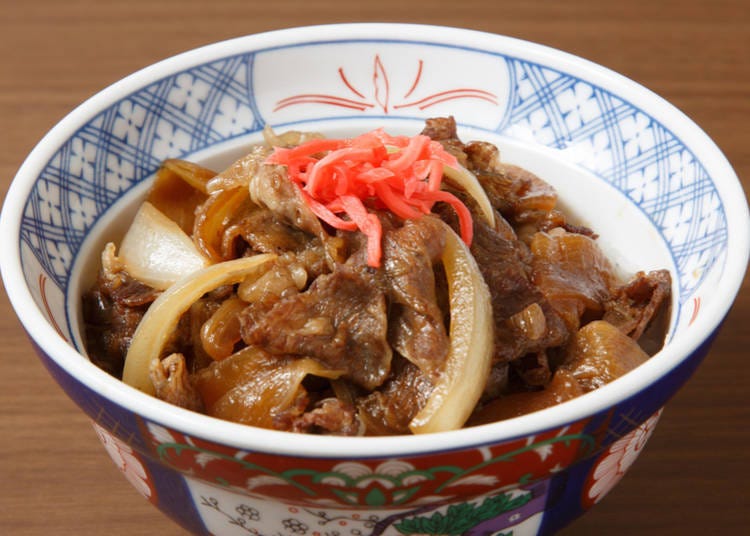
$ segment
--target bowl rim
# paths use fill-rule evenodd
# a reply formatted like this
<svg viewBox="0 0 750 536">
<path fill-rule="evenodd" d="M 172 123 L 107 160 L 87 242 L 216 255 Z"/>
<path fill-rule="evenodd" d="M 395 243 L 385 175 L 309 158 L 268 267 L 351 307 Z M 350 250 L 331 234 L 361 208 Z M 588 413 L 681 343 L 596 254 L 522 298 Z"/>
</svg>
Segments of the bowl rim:
<svg viewBox="0 0 750 536">
<path fill-rule="evenodd" d="M 0 218 L 0 236 L 13 236 L 13 240 L 0 240 L 0 270 L 8 297 L 29 337 L 52 360 L 74 378 L 107 399 L 153 423 L 185 433 L 190 436 L 233 447 L 297 457 L 361 459 L 421 455 L 500 443 L 558 428 L 592 416 L 644 390 L 684 362 L 719 328 L 742 284 L 750 252 L 750 216 L 742 186 L 726 157 L 703 130 L 673 105 L 636 82 L 605 67 L 569 53 L 522 39 L 465 28 L 417 24 L 376 22 L 328 24 L 280 29 L 228 39 L 189 50 L 142 68 L 94 94 L 67 114 L 38 142 L 18 170 L 7 193 Z M 25 283 L 18 239 L 24 206 L 37 177 L 53 155 L 78 127 L 94 118 L 105 107 L 154 81 L 194 66 L 243 52 L 266 50 L 303 41 L 335 42 L 343 40 L 370 40 L 420 42 L 455 45 L 476 50 L 488 50 L 516 56 L 543 65 L 553 64 L 561 72 L 570 72 L 617 95 L 626 94 L 652 117 L 680 132 L 680 137 L 687 146 L 700 149 L 704 161 L 710 161 L 714 183 L 725 207 L 728 229 L 726 263 L 720 285 L 726 290 L 720 299 L 710 302 L 688 332 L 668 344 L 659 354 L 627 375 L 588 394 L 559 405 L 513 419 L 459 430 L 430 434 L 427 442 L 420 436 L 360 437 L 310 436 L 299 442 L 297 434 L 256 428 L 201 415 L 150 397 L 97 368 L 65 341 L 46 320 Z"/>
</svg>

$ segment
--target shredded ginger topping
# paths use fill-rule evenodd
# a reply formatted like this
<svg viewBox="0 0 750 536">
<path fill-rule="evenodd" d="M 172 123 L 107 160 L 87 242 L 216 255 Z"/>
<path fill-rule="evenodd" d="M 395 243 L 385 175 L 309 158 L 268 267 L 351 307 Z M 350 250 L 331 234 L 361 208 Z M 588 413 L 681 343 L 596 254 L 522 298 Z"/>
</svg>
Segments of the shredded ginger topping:
<svg viewBox="0 0 750 536">
<path fill-rule="evenodd" d="M 455 169 L 458 165 L 456 158 L 445 150 L 441 144 L 424 135 L 409 136 L 391 136 L 382 129 L 377 129 L 350 139 L 313 139 L 291 148 L 276 147 L 265 163 L 285 166 L 290 179 L 299 189 L 304 200 L 316 216 L 336 229 L 351 231 L 360 230 L 367 238 L 367 264 L 376 268 L 381 264 L 382 249 L 381 245 L 382 227 L 377 215 L 369 210 L 387 210 L 404 219 L 416 219 L 431 212 L 435 202 L 447 202 L 458 215 L 461 238 L 467 245 L 471 245 L 473 229 L 470 211 L 457 197 L 441 188 L 444 165 Z"/>
</svg>

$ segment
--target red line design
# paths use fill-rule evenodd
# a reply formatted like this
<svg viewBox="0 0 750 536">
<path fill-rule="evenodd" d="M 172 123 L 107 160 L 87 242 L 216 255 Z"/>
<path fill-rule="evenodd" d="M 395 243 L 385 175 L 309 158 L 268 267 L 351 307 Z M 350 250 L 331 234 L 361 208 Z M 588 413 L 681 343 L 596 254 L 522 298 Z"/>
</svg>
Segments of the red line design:
<svg viewBox="0 0 750 536">
<path fill-rule="evenodd" d="M 451 90 L 436 93 L 419 100 L 394 106 L 394 108 L 398 108 L 417 107 L 422 110 L 436 104 L 450 100 L 465 98 L 474 98 L 488 101 L 497 105 L 497 96 L 487 91 L 470 88 L 458 88 Z"/>
<path fill-rule="evenodd" d="M 492 103 L 493 104 L 497 104 L 497 101 L 491 98 L 481 96 L 473 95 L 464 95 L 462 96 L 451 96 L 430 102 L 430 103 L 419 106 L 419 110 L 423 110 L 440 103 L 445 101 L 456 100 L 464 98 L 474 98 Z"/>
<path fill-rule="evenodd" d="M 693 312 L 690 319 L 688 323 L 688 325 L 692 325 L 692 324 L 696 319 L 698 315 L 700 309 L 701 303 L 701 298 L 696 296 L 693 300 L 694 307 Z"/>
<path fill-rule="evenodd" d="M 378 54 L 375 57 L 373 75 L 373 83 L 375 90 L 375 99 L 378 104 L 380 104 L 386 114 L 388 113 L 389 98 L 390 90 L 388 77 L 384 66 Z"/>
<path fill-rule="evenodd" d="M 67 340 L 52 314 L 50 305 L 49 304 L 46 291 L 46 287 L 47 277 L 43 273 L 39 275 L 38 283 L 39 285 L 41 298 L 49 319 L 52 325 L 57 332 L 63 339 Z"/>
<path fill-rule="evenodd" d="M 415 107 L 422 110 L 447 101 L 462 99 L 473 99 L 482 100 L 498 106 L 498 98 L 496 94 L 476 88 L 459 88 L 438 92 L 410 102 L 402 102 L 415 92 L 421 82 L 424 66 L 424 61 L 419 59 L 416 73 L 413 82 L 399 104 L 391 105 L 390 100 L 390 83 L 387 71 L 379 55 L 377 53 L 374 58 L 372 81 L 374 92 L 374 103 L 351 83 L 347 77 L 343 67 L 339 67 L 337 72 L 341 81 L 347 90 L 362 100 L 358 100 L 327 94 L 305 93 L 291 96 L 277 101 L 273 112 L 292 106 L 300 104 L 315 104 L 328 105 L 360 111 L 364 111 L 379 105 L 384 113 L 388 114 L 390 105 L 394 110 Z"/>
<path fill-rule="evenodd" d="M 300 94 L 280 100 L 277 104 L 273 111 L 277 111 L 286 107 L 298 104 L 309 103 L 326 104 L 363 111 L 374 106 L 370 103 L 357 101 L 331 95 L 319 94 Z"/>
<path fill-rule="evenodd" d="M 339 67 L 338 72 L 341 79 L 347 88 L 359 97 L 363 99 L 367 98 L 360 92 L 354 88 L 347 78 L 344 72 L 343 67 Z"/>
<path fill-rule="evenodd" d="M 409 97 L 414 91 L 417 87 L 421 79 L 422 72 L 423 68 L 423 61 L 424 60 L 420 59 L 418 65 L 418 70 L 413 83 L 408 92 L 402 97 L 405 99 Z"/>
</svg>

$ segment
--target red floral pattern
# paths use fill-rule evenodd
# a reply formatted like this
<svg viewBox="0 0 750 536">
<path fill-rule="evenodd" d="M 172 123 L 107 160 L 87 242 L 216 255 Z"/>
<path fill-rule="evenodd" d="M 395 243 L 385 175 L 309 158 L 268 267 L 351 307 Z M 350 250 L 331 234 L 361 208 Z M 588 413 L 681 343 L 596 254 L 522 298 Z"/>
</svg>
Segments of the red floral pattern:
<svg viewBox="0 0 750 536">
<path fill-rule="evenodd" d="M 303 505 L 338 505 L 350 507 L 399 507 L 487 493 L 499 489 L 510 489 L 548 477 L 593 451 L 594 439 L 583 431 L 587 421 L 581 421 L 573 425 L 497 445 L 452 452 L 438 452 L 422 456 L 394 459 L 372 459 L 348 461 L 300 458 L 263 453 L 238 451 L 179 433 L 154 424 L 147 425 L 153 448 L 160 461 L 188 475 L 244 493 L 265 498 L 277 498 L 289 503 Z"/>
</svg>

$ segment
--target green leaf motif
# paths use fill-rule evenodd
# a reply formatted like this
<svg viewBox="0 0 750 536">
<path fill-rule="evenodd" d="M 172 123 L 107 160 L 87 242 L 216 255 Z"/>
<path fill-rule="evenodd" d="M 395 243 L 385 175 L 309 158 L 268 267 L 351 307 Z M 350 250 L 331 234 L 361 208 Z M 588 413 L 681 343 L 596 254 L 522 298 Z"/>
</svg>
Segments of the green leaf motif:
<svg viewBox="0 0 750 536">
<path fill-rule="evenodd" d="M 365 498 L 366 504 L 370 506 L 383 506 L 386 502 L 386 498 L 382 491 L 374 487 L 372 490 L 368 492 Z"/>
<path fill-rule="evenodd" d="M 393 526 L 402 534 L 424 534 L 446 536 L 457 536 L 462 534 L 481 523 L 494 518 L 503 513 L 517 509 L 529 502 L 532 498 L 531 492 L 513 497 L 509 492 L 486 498 L 480 505 L 467 502 L 449 506 L 445 513 L 436 512 L 431 515 L 419 516 L 405 519 Z M 512 531 L 508 534 L 512 535 Z"/>
</svg>

